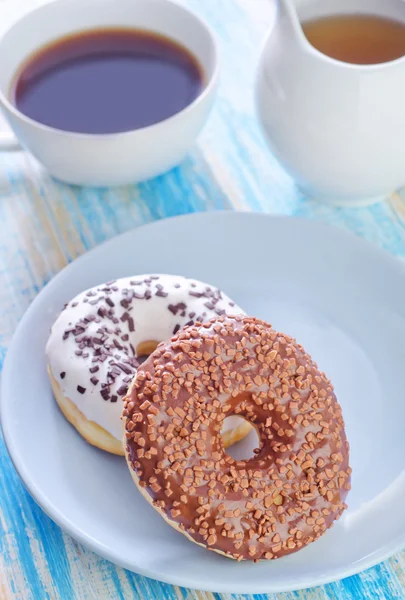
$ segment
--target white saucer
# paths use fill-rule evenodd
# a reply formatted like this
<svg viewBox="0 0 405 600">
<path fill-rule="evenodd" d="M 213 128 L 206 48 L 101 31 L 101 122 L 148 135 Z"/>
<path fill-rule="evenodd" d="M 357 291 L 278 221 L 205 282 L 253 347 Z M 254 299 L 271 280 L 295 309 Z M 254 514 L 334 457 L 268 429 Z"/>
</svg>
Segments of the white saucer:
<svg viewBox="0 0 405 600">
<path fill-rule="evenodd" d="M 405 546 L 405 301 L 405 270 L 401 262 L 375 247 L 343 231 L 313 222 L 246 213 L 204 213 L 157 222 L 131 231 L 104 244 L 67 267 L 36 298 L 17 329 L 4 366 L 1 407 L 2 422 L 6 443 L 15 467 L 33 497 L 56 523 L 90 549 L 122 566 L 151 577 L 182 586 L 220 592 L 253 593 L 276 592 L 318 585 L 353 574 L 382 560 Z M 348 512 L 321 540 L 294 555 L 270 563 L 238 563 L 202 549 L 168 526 L 137 492 L 123 459 L 107 455 L 87 445 L 63 417 L 53 399 L 46 372 L 44 349 L 50 325 L 64 302 L 86 287 L 125 275 L 163 271 L 194 277 L 220 286 L 249 313 L 272 322 L 275 327 L 293 335 L 307 348 L 333 381 L 344 412 L 351 449 L 353 475 Z"/>
</svg>

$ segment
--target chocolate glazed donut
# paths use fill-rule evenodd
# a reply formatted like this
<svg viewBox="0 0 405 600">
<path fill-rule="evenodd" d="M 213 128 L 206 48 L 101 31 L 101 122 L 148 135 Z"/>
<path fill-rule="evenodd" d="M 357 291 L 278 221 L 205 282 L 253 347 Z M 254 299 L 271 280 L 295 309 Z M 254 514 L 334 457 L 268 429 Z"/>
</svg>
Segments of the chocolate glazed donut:
<svg viewBox="0 0 405 600">
<path fill-rule="evenodd" d="M 189 327 L 159 347 L 139 369 L 125 400 L 124 411 L 126 456 L 133 479 L 142 493 L 168 522 L 196 543 L 237 560 L 273 559 L 295 552 L 317 539 L 339 518 L 346 507 L 345 499 L 350 487 L 350 468 L 348 464 L 348 447 L 341 410 L 330 382 L 300 345 L 288 336 L 277 333 L 265 322 L 245 317 L 222 317 L 210 322 Z M 225 417 L 230 415 L 242 416 L 256 427 L 260 440 L 260 446 L 252 460 L 236 461 L 225 453 L 220 431 Z"/>
</svg>

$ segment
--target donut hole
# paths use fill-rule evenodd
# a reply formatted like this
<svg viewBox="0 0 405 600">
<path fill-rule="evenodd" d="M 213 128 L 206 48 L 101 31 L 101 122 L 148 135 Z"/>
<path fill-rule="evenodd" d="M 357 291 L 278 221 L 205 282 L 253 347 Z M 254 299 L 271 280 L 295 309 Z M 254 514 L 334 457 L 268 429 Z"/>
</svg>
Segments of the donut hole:
<svg viewBox="0 0 405 600">
<path fill-rule="evenodd" d="M 235 460 L 249 460 L 255 457 L 259 450 L 261 445 L 260 438 L 257 429 L 246 419 L 242 417 L 234 415 L 230 415 L 224 419 L 221 431 L 221 433 L 224 438 L 231 433 L 231 443 L 224 451 Z M 246 434 L 246 424 L 250 425 L 250 431 Z"/>
<path fill-rule="evenodd" d="M 136 357 L 141 365 L 154 351 L 158 347 L 159 342 L 154 340 L 147 340 L 139 343 L 136 349 Z"/>
</svg>

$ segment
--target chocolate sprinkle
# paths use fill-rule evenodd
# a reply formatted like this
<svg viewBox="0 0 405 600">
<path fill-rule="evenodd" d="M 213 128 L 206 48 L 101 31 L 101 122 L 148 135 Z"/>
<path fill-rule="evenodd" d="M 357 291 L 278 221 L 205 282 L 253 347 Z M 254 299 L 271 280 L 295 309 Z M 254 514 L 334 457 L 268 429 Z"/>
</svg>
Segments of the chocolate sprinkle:
<svg viewBox="0 0 405 600">
<path fill-rule="evenodd" d="M 63 379 L 65 378 L 66 374 L 66 372 L 61 372 L 60 374 L 60 378 Z"/>
<path fill-rule="evenodd" d="M 132 373 L 132 371 L 129 367 L 122 363 L 117 363 L 117 365 L 124 373 L 128 375 Z"/>
<path fill-rule="evenodd" d="M 171 304 L 169 304 L 168 308 L 172 314 L 177 315 L 178 312 L 181 311 L 185 310 L 187 307 L 185 303 L 180 302 L 175 305 Z"/>
<path fill-rule="evenodd" d="M 80 385 L 77 386 L 77 390 L 80 394 L 84 394 L 86 392 L 86 388 L 85 388 Z"/>
</svg>

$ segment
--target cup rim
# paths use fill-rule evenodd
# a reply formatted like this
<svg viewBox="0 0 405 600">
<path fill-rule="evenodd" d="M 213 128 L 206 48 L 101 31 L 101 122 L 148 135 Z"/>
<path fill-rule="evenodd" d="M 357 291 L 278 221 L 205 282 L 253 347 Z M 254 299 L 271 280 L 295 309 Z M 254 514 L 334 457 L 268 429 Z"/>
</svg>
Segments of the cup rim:
<svg viewBox="0 0 405 600">
<path fill-rule="evenodd" d="M 41 130 L 78 139 L 96 140 L 120 138 L 138 133 L 145 133 L 178 120 L 192 111 L 215 90 L 219 77 L 220 67 L 219 48 L 217 38 L 212 29 L 205 20 L 189 8 L 183 5 L 177 0 L 153 0 L 157 2 L 162 2 L 174 6 L 190 16 L 205 30 L 212 45 L 214 60 L 213 68 L 200 92 L 192 102 L 179 111 L 168 117 L 155 123 L 146 126 L 119 132 L 105 133 L 89 133 L 77 132 L 61 129 L 44 124 L 26 115 L 15 106 L 0 87 L 0 104 L 17 118 L 26 123 Z M 5 36 L 9 34 L 15 26 L 31 14 L 45 9 L 51 5 L 68 4 L 73 0 L 51 0 L 51 1 L 28 10 L 11 23 L 2 33 L 0 37 L 0 46 Z M 72 33 L 83 31 L 90 28 L 82 29 L 73 29 Z M 187 50 L 191 51 L 186 44 L 181 43 Z M 166 37 L 171 38 L 170 34 L 163 33 Z M 193 55 L 199 62 L 199 56 Z M 35 50 L 41 49 L 40 44 Z"/>
</svg>

